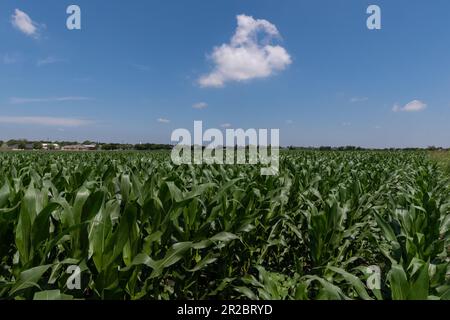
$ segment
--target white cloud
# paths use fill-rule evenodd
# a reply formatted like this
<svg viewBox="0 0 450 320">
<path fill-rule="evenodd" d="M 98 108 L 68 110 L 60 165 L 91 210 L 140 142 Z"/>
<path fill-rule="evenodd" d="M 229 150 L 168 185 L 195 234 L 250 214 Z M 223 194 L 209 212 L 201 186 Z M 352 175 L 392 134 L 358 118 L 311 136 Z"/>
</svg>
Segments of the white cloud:
<svg viewBox="0 0 450 320">
<path fill-rule="evenodd" d="M 93 121 L 81 119 L 71 118 L 45 117 L 36 117 L 32 116 L 24 117 L 18 117 L 0 116 L 0 123 L 6 124 L 29 125 L 55 126 L 62 127 L 76 127 L 88 125 L 95 123 Z"/>
<path fill-rule="evenodd" d="M 286 124 L 293 124 L 293 120 L 286 120 Z"/>
<path fill-rule="evenodd" d="M 284 70 L 292 61 L 290 56 L 284 48 L 278 45 L 273 45 L 269 44 L 272 39 L 281 37 L 275 25 L 266 20 L 256 19 L 250 16 L 242 15 L 237 15 L 237 28 L 230 42 L 214 48 L 211 58 L 214 63 L 214 68 L 212 72 L 206 75 L 201 76 L 198 81 L 201 87 L 222 87 L 226 82 L 233 81 L 245 81 L 257 78 L 265 78 L 270 76 L 276 72 Z M 265 35 L 262 37 L 257 37 L 261 34 Z"/>
<path fill-rule="evenodd" d="M 22 11 L 16 8 L 14 13 L 11 17 L 11 22 L 13 26 L 25 34 L 32 37 L 37 38 L 38 36 L 38 25 L 31 19 L 29 15 Z"/>
<path fill-rule="evenodd" d="M 225 123 L 220 125 L 222 126 L 220 127 L 225 128 L 230 128 L 232 125 L 229 123 Z"/>
<path fill-rule="evenodd" d="M 60 63 L 58 62 L 63 62 L 66 60 L 58 58 L 57 58 L 50 56 L 51 57 L 42 58 L 44 59 L 39 59 L 37 62 L 37 66 L 44 66 L 49 64 Z"/>
<path fill-rule="evenodd" d="M 10 98 L 10 103 L 15 104 L 37 103 L 48 102 L 60 102 L 81 101 L 85 101 L 92 100 L 92 99 L 88 97 L 74 96 L 68 96 L 66 97 L 62 97 L 40 98 L 28 98 L 14 97 Z"/>
<path fill-rule="evenodd" d="M 159 118 L 156 120 L 160 123 L 170 123 L 170 120 L 168 119 L 163 118 Z"/>
<path fill-rule="evenodd" d="M 417 100 L 413 100 L 402 107 L 397 104 L 395 104 L 392 110 L 395 112 L 417 112 L 422 111 L 427 108 L 427 104 L 424 103 L 424 102 Z"/>
<path fill-rule="evenodd" d="M 370 99 L 367 97 L 352 97 L 350 100 L 351 103 L 355 103 L 368 101 Z"/>
<path fill-rule="evenodd" d="M 204 109 L 208 107 L 208 104 L 204 102 L 198 102 L 200 103 L 195 103 L 192 107 L 195 109 Z"/>
</svg>

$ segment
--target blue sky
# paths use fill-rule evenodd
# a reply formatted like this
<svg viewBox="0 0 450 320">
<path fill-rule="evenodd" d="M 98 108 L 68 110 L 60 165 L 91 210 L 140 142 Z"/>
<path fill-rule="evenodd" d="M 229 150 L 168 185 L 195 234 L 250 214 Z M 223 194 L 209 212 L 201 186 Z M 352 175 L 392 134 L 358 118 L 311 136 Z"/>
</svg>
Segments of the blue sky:
<svg viewBox="0 0 450 320">
<path fill-rule="evenodd" d="M 10 1 L 0 1 L 0 139 L 20 138 L 62 140 L 97 140 L 107 142 L 152 142 L 169 143 L 172 130 L 179 128 L 193 129 L 193 120 L 204 120 L 204 128 L 280 128 L 281 145 L 317 146 L 324 145 L 356 145 L 369 147 L 450 146 L 450 2 L 445 0 L 389 1 L 337 0 L 333 1 L 199 0 L 68 1 Z M 66 27 L 66 9 L 72 3 L 81 7 L 82 29 L 69 31 Z M 368 30 L 366 9 L 371 3 L 380 6 L 382 14 L 382 30 Z M 239 14 L 243 24 L 238 28 Z"/>
</svg>

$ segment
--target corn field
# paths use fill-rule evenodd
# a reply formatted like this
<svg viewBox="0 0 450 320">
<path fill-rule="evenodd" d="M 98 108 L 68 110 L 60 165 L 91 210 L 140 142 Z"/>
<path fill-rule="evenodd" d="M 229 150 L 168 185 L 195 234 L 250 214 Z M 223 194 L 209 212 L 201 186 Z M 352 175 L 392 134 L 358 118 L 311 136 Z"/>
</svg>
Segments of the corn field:
<svg viewBox="0 0 450 320">
<path fill-rule="evenodd" d="M 447 174 L 424 153 L 400 152 L 342 152 L 290 151 L 281 154 L 279 176 L 261 176 L 259 167 L 254 165 L 226 166 L 214 165 L 176 166 L 171 163 L 169 153 L 120 152 L 116 153 L 0 153 L 0 299 L 286 299 L 363 299 L 386 300 L 421 299 L 450 299 L 450 184 Z M 70 275 L 67 271 L 70 266 L 77 266 L 81 272 L 81 289 L 72 289 L 67 285 Z"/>
</svg>

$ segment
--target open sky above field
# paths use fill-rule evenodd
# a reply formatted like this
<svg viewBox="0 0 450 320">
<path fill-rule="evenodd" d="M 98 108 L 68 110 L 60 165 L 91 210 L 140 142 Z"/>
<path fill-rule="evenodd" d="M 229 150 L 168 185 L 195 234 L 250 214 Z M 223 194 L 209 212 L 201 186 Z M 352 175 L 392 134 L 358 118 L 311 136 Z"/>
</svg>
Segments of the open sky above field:
<svg viewBox="0 0 450 320">
<path fill-rule="evenodd" d="M 450 4 L 448 0 L 344 1 L 252 0 L 244 1 L 226 0 L 102 1 L 98 0 L 56 1 L 47 0 L 31 1 L 0 1 L 0 139 L 20 138 L 62 140 L 98 140 L 108 142 L 148 142 L 169 143 L 172 130 L 179 128 L 193 129 L 193 120 L 203 120 L 205 128 L 280 128 L 281 145 L 315 146 L 324 145 L 355 145 L 369 147 L 450 146 Z M 81 6 L 82 30 L 66 29 L 67 8 L 71 3 Z M 366 9 L 372 3 L 381 7 L 382 30 L 368 30 Z"/>
</svg>

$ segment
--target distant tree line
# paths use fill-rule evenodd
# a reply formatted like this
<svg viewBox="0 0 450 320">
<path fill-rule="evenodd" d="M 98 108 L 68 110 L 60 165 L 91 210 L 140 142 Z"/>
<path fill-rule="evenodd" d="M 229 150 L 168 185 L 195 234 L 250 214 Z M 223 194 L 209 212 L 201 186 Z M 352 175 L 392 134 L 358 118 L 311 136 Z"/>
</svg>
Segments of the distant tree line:
<svg viewBox="0 0 450 320">
<path fill-rule="evenodd" d="M 432 151 L 450 151 L 450 148 L 446 148 L 431 146 L 424 148 L 414 148 L 410 147 L 406 148 L 366 148 L 355 146 L 345 146 L 333 147 L 329 146 L 311 147 L 300 147 L 290 146 L 286 148 L 289 150 L 308 150 L 331 151 L 369 151 L 373 150 L 374 151 L 378 150 L 383 151 L 419 151 L 423 150 Z"/>
<path fill-rule="evenodd" d="M 159 150 L 170 150 L 174 147 L 172 145 L 164 144 L 154 144 L 150 143 L 138 144 L 129 144 L 109 143 L 99 143 L 97 145 L 100 150 L 136 150 L 140 151 Z"/>
<path fill-rule="evenodd" d="M 30 141 L 26 139 L 13 139 L 6 141 L 0 140 L 0 148 L 4 147 L 5 145 L 10 148 L 13 147 L 20 149 L 30 149 L 39 150 L 43 149 L 43 144 L 48 144 L 47 148 L 50 150 L 54 149 L 54 143 L 61 147 L 73 145 L 95 145 L 97 150 L 104 150 L 108 151 L 117 150 L 135 150 L 139 151 L 160 150 L 171 150 L 174 145 L 166 144 L 142 143 L 138 144 L 110 143 L 95 142 L 88 140 L 82 142 L 74 141 L 48 141 L 44 140 L 36 141 Z M 431 146 L 424 148 L 365 148 L 357 146 L 344 146 L 334 147 L 330 146 L 310 147 L 303 147 L 290 146 L 280 149 L 295 150 L 308 150 L 331 151 L 366 151 L 373 150 L 396 151 L 402 150 L 405 151 L 417 151 L 421 150 L 436 151 L 449 151 L 450 149 L 443 148 L 441 147 Z M 201 149 L 205 149 L 204 145 Z M 247 145 L 245 149 L 249 149 Z M 236 145 L 234 149 L 238 148 Z"/>
<path fill-rule="evenodd" d="M 152 150 L 169 150 L 173 148 L 173 145 L 163 144 L 155 144 L 149 143 L 137 144 L 107 143 L 97 142 L 86 140 L 81 143 L 77 141 L 47 141 L 43 140 L 37 141 L 30 141 L 26 139 L 12 139 L 7 141 L 0 140 L 0 148 L 4 145 L 10 148 L 14 147 L 18 149 L 30 149 L 39 150 L 43 149 L 43 144 L 47 144 L 48 149 L 54 149 L 54 144 L 58 144 L 61 148 L 65 146 L 76 145 L 95 145 L 97 150 L 137 150 L 141 151 Z"/>
</svg>

